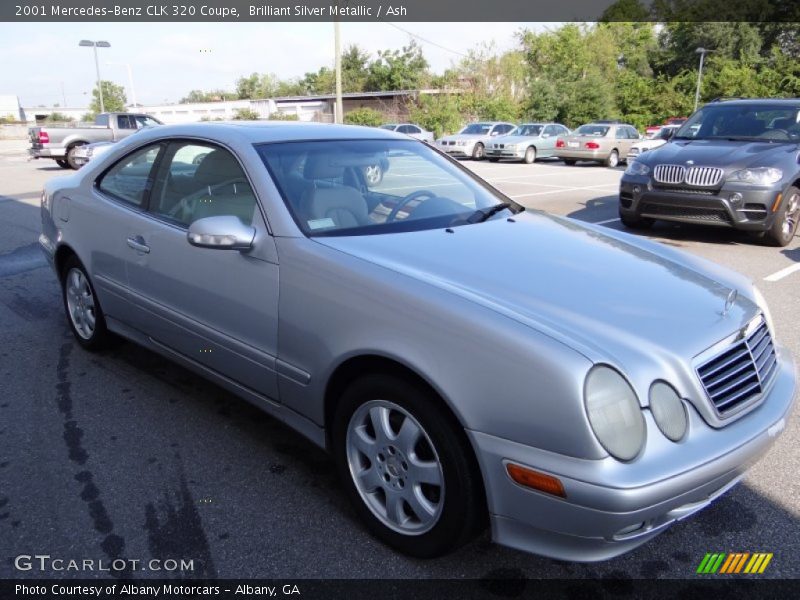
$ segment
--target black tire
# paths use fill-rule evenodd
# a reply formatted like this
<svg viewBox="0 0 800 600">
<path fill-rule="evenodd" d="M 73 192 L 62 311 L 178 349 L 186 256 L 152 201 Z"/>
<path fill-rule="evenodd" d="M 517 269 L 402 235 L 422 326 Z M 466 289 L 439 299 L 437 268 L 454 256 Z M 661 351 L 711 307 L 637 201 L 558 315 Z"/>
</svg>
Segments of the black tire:
<svg viewBox="0 0 800 600">
<path fill-rule="evenodd" d="M 108 331 L 103 312 L 101 308 L 94 288 L 84 267 L 74 255 L 66 260 L 61 273 L 62 300 L 69 326 L 78 343 L 85 349 L 91 351 L 97 351 L 108 347 L 115 339 L 112 333 Z M 86 335 L 86 330 L 79 330 L 78 319 L 71 314 L 68 286 L 68 280 L 74 273 L 79 273 L 84 278 L 92 299 L 93 307 L 92 312 L 94 319 L 94 325 L 90 335 Z"/>
<path fill-rule="evenodd" d="M 529 146 L 526 150 L 523 160 L 524 164 L 531 164 L 535 162 L 537 155 L 537 149 L 533 146 Z"/>
<path fill-rule="evenodd" d="M 485 157 L 485 149 L 482 143 L 478 142 L 474 147 L 472 154 L 472 160 L 483 160 Z"/>
<path fill-rule="evenodd" d="M 608 156 L 605 160 L 603 164 L 607 167 L 613 168 L 619 165 L 620 161 L 618 151 L 615 149 L 610 152 Z"/>
<path fill-rule="evenodd" d="M 573 159 L 562 159 L 566 166 L 573 166 L 576 164 L 577 160 Z"/>
<path fill-rule="evenodd" d="M 373 535 L 388 545 L 408 555 L 420 558 L 431 558 L 440 556 L 470 540 L 485 524 L 487 513 L 479 471 L 469 442 L 455 419 L 439 407 L 439 400 L 432 391 L 421 384 L 397 375 L 374 374 L 364 376 L 353 382 L 343 394 L 332 424 L 332 441 L 334 456 L 341 480 L 356 511 Z M 350 467 L 352 452 L 361 457 L 368 456 L 348 446 L 348 428 L 353 418 L 357 424 L 363 411 L 376 402 L 388 402 L 407 412 L 418 424 L 426 438 L 420 437 L 417 442 L 418 456 L 423 454 L 429 439 L 434 452 L 427 454 L 434 460 L 438 458 L 444 487 L 438 501 L 441 505 L 429 528 L 417 533 L 405 533 L 395 530 L 380 520 L 357 487 Z M 403 491 L 388 482 L 389 462 L 379 465 L 380 460 L 388 461 L 390 455 L 396 459 L 405 455 L 396 449 L 383 456 L 380 452 L 367 462 L 364 473 L 374 469 L 379 480 L 374 492 L 367 494 L 372 498 L 383 499 L 388 513 L 390 494 L 402 496 Z M 387 421 L 391 423 L 394 417 L 400 417 L 400 424 L 405 423 L 406 416 L 395 410 Z M 411 505 L 401 502 L 403 513 L 408 514 Z M 383 443 L 376 433 L 374 449 Z"/>
<path fill-rule="evenodd" d="M 56 159 L 55 161 L 58 166 L 65 169 L 71 168 L 68 162 L 64 159 Z"/>
<path fill-rule="evenodd" d="M 78 170 L 81 166 L 75 160 L 74 153 L 77 148 L 81 146 L 86 145 L 84 142 L 78 142 L 68 147 L 66 155 L 66 160 L 68 167 L 74 170 Z"/>
<path fill-rule="evenodd" d="M 655 219 L 640 216 L 633 214 L 624 213 L 620 210 L 619 215 L 620 219 L 624 226 L 633 229 L 649 229 L 654 225 Z"/>
<path fill-rule="evenodd" d="M 491 162 L 495 163 L 499 161 L 499 158 L 495 157 L 490 157 L 487 159 Z"/>
<path fill-rule="evenodd" d="M 790 243 L 798 231 L 798 223 L 800 223 L 800 190 L 796 187 L 792 186 L 784 193 L 783 198 L 774 218 L 773 225 L 765 233 L 763 239 L 766 244 L 778 247 L 785 247 Z"/>
</svg>

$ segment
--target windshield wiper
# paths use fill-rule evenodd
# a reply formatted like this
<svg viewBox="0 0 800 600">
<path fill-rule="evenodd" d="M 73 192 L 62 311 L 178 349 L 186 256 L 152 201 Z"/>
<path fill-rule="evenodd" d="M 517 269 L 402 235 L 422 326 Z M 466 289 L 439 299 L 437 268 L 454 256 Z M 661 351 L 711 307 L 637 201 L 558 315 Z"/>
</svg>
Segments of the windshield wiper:
<svg viewBox="0 0 800 600">
<path fill-rule="evenodd" d="M 514 205 L 510 202 L 503 202 L 487 208 L 476 210 L 467 220 L 467 222 L 472 224 L 484 222 L 494 215 L 506 209 L 509 209 Z"/>
</svg>

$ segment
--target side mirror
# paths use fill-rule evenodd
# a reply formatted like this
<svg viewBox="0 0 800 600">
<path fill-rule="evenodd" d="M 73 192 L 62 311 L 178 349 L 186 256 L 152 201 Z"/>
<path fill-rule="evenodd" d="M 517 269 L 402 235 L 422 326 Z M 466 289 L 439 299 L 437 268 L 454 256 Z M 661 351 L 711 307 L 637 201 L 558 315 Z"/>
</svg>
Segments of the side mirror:
<svg viewBox="0 0 800 600">
<path fill-rule="evenodd" d="M 227 215 L 222 216 L 214 216 L 198 219 L 190 225 L 187 234 L 187 240 L 191 245 L 203 248 L 234 250 L 251 250 L 256 231 L 252 226 L 245 225 L 238 217 Z"/>
<path fill-rule="evenodd" d="M 663 132 L 661 138 L 667 141 L 671 139 L 674 135 L 676 130 L 674 129 L 668 129 Z"/>
<path fill-rule="evenodd" d="M 495 131 L 497 130 L 493 131 L 490 134 L 491 137 L 495 137 L 495 136 L 499 135 L 499 131 Z"/>
</svg>

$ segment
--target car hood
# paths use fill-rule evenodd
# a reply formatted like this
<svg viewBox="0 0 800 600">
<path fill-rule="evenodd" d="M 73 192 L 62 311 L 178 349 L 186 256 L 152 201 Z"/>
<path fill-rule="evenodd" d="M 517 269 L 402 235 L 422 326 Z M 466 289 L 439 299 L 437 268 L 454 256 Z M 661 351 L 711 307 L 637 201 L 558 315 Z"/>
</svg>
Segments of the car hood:
<svg viewBox="0 0 800 600">
<path fill-rule="evenodd" d="M 456 134 L 442 137 L 439 141 L 445 140 L 450 141 L 461 139 L 468 140 L 476 140 L 491 137 L 487 134 Z"/>
<path fill-rule="evenodd" d="M 667 142 L 664 140 L 645 140 L 635 143 L 631 148 L 637 148 L 642 149 L 642 148 L 650 150 L 651 149 L 657 148 L 665 144 Z"/>
<path fill-rule="evenodd" d="M 592 360 L 613 360 L 624 365 L 630 358 L 668 353 L 685 361 L 747 324 L 758 311 L 756 304 L 740 293 L 726 314 L 722 315 L 731 290 L 730 281 L 736 281 L 742 293 L 748 280 L 720 268 L 720 279 L 710 272 L 716 268 L 693 257 L 623 233 L 605 234 L 602 228 L 543 213 L 528 211 L 515 216 L 513 222 L 501 219 L 453 228 L 453 233 L 438 230 L 382 235 L 314 238 L 319 243 L 446 290 L 483 305 L 563 341 Z"/>
<path fill-rule="evenodd" d="M 738 141 L 716 140 L 675 140 L 666 144 L 650 155 L 649 160 L 655 164 L 664 163 L 684 164 L 691 159 L 696 166 L 714 166 L 723 168 L 727 170 L 734 170 L 751 166 L 758 166 L 762 161 L 767 165 L 774 165 L 783 155 L 796 153 L 799 145 L 792 143 L 745 142 Z"/>
<path fill-rule="evenodd" d="M 528 136 L 515 135 L 511 136 L 502 136 L 496 137 L 491 141 L 494 143 L 512 144 L 519 143 L 526 143 L 532 140 L 538 139 L 538 136 Z"/>
</svg>

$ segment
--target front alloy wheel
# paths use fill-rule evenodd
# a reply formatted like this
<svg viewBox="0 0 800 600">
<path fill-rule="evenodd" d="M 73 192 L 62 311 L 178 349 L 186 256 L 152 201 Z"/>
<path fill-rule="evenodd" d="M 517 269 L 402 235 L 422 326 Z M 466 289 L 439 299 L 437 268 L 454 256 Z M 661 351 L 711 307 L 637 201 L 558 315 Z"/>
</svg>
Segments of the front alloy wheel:
<svg viewBox="0 0 800 600">
<path fill-rule="evenodd" d="M 376 373 L 363 376 L 352 382 L 342 394 L 331 424 L 331 441 L 338 472 L 354 508 L 373 535 L 385 543 L 406 554 L 422 558 L 439 556 L 471 539 L 485 524 L 487 512 L 480 472 L 471 446 L 461 425 L 433 391 L 421 382 L 397 374 Z"/>
<path fill-rule="evenodd" d="M 473 160 L 483 160 L 485 156 L 485 149 L 483 143 L 477 142 L 473 150 L 472 157 Z"/>
<path fill-rule="evenodd" d="M 383 170 L 380 165 L 376 164 L 368 166 L 364 168 L 364 173 L 366 181 L 369 186 L 375 186 L 382 182 L 383 176 Z"/>
<path fill-rule="evenodd" d="M 360 497 L 379 521 L 389 528 L 401 534 L 416 535 L 431 530 L 438 520 L 444 503 L 445 487 L 441 464 L 429 436 L 415 418 L 401 406 L 389 401 L 374 400 L 364 404 L 355 412 L 348 425 L 346 447 L 349 470 Z"/>
<path fill-rule="evenodd" d="M 790 243 L 798 230 L 798 223 L 800 223 L 800 190 L 795 187 L 790 187 L 785 194 L 784 199 L 775 215 L 773 226 L 766 233 L 765 239 L 771 245 L 783 247 Z"/>
</svg>

